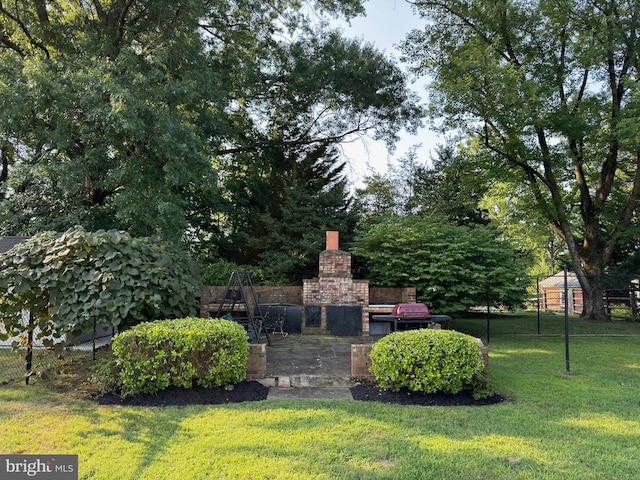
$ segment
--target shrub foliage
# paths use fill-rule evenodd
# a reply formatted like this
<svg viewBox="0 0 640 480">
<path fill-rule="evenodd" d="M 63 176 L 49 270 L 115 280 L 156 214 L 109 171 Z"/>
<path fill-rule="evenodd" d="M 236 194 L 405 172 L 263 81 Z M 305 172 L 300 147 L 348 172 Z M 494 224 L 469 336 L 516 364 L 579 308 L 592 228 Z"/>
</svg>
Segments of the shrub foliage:
<svg viewBox="0 0 640 480">
<path fill-rule="evenodd" d="M 235 322 L 197 318 L 186 318 L 142 323 L 116 336 L 113 342 L 113 350 L 116 360 L 115 371 L 122 396 L 125 397 L 141 393 L 151 394 L 171 386 L 190 388 L 196 384 L 204 387 L 219 386 L 228 388 L 246 378 L 246 368 L 249 348 L 244 328 Z"/>
<path fill-rule="evenodd" d="M 484 372 L 484 363 L 476 338 L 451 330 L 420 329 L 394 333 L 379 340 L 372 348 L 371 355 L 372 365 L 370 369 L 382 389 L 397 391 L 404 387 L 414 392 L 433 393 L 437 392 L 456 393 L 466 389 L 472 389 Z"/>
<path fill-rule="evenodd" d="M 390 217 L 383 221 L 364 225 L 356 244 L 355 253 L 366 260 L 371 284 L 377 286 L 414 286 L 420 299 L 438 313 L 457 313 L 476 305 L 486 305 L 488 288 L 490 287 L 490 303 L 497 305 L 518 306 L 524 301 L 528 279 L 523 265 L 512 244 L 503 238 L 491 226 L 458 226 L 434 218 L 406 217 Z"/>
</svg>

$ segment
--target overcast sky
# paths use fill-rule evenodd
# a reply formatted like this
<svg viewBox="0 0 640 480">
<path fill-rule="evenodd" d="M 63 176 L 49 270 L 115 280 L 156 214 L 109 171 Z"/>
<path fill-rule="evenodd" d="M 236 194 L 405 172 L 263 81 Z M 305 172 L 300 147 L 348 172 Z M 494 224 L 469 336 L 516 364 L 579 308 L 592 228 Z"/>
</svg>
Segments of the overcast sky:
<svg viewBox="0 0 640 480">
<path fill-rule="evenodd" d="M 400 52 L 396 47 L 405 37 L 410 30 L 423 27 L 423 23 L 418 16 L 413 13 L 411 6 L 404 0 L 369 0 L 364 3 L 367 13 L 366 17 L 358 17 L 352 20 L 349 26 L 345 21 L 338 24 L 346 37 L 361 39 L 375 44 L 381 51 L 399 60 Z M 430 153 L 439 142 L 438 136 L 427 129 L 423 129 L 416 135 L 410 135 L 406 132 L 402 132 L 400 141 L 394 153 L 390 155 L 383 144 L 371 140 L 364 142 L 358 141 L 346 146 L 345 153 L 349 161 L 350 169 L 350 178 L 357 186 L 370 167 L 379 172 L 386 172 L 388 160 L 394 161 L 404 156 L 413 145 L 421 144 L 418 161 L 422 161 L 428 159 Z M 425 81 L 421 80 L 416 83 L 411 84 L 411 89 L 423 97 Z"/>
</svg>

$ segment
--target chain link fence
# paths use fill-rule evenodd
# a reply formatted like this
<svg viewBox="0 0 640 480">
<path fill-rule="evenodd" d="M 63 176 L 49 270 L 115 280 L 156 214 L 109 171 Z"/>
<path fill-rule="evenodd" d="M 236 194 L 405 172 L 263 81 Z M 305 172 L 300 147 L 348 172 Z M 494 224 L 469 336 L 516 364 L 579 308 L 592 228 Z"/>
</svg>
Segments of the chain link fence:
<svg viewBox="0 0 640 480">
<path fill-rule="evenodd" d="M 110 342 L 110 337 L 99 338 L 95 343 L 91 341 L 78 345 L 66 347 L 62 349 L 53 350 L 42 346 L 35 346 L 30 349 L 25 346 L 21 346 L 15 349 L 10 346 L 0 346 L 0 384 L 16 381 L 24 381 L 28 384 L 30 377 L 56 373 L 69 372 L 72 364 L 77 362 L 95 359 L 99 349 Z"/>
<path fill-rule="evenodd" d="M 585 300 L 582 289 L 574 274 L 562 272 L 547 278 L 531 278 L 528 299 L 517 309 L 496 308 L 491 301 L 491 284 L 486 284 L 488 305 L 480 305 L 461 315 L 454 315 L 450 328 L 481 338 L 488 345 L 494 337 L 521 335 L 556 336 L 640 336 L 640 275 L 605 275 L 600 277 L 606 319 L 601 321 L 585 320 L 581 316 Z M 95 342 L 89 341 L 77 346 L 65 348 L 62 352 L 52 352 L 42 347 L 34 347 L 30 357 L 26 347 L 15 350 L 10 347 L 0 347 L 0 383 L 21 380 L 28 381 L 30 376 L 53 371 L 65 371 L 73 361 L 95 358 L 97 349 L 110 342 L 111 337 L 102 337 Z"/>
<path fill-rule="evenodd" d="M 606 319 L 601 321 L 587 320 L 581 317 L 585 299 L 580 283 L 573 272 L 561 273 L 545 278 L 531 277 L 528 299 L 518 308 L 497 308 L 492 305 L 481 305 L 460 316 L 456 316 L 452 324 L 452 328 L 481 338 L 488 343 L 495 337 L 505 335 L 582 336 L 619 336 L 640 335 L 640 275 L 602 275 L 599 279 L 602 290 Z M 491 285 L 487 284 L 487 288 L 489 303 L 491 296 Z"/>
</svg>

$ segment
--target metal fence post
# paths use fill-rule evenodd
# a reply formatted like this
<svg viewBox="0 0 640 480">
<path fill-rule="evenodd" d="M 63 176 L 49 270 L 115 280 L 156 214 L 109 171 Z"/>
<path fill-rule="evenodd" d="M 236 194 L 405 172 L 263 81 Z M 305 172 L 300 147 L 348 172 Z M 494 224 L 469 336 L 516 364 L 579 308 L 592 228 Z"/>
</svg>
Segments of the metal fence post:
<svg viewBox="0 0 640 480">
<path fill-rule="evenodd" d="M 29 309 L 29 327 L 27 337 L 27 343 L 26 366 L 26 371 L 25 384 L 29 385 L 29 380 L 31 373 L 32 366 L 33 346 L 33 327 L 32 329 L 33 321 L 33 312 Z"/>
<path fill-rule="evenodd" d="M 487 289 L 486 287 L 487 293 L 487 322 L 486 329 L 487 341 L 487 345 L 489 345 L 490 341 L 490 317 L 491 319 L 490 310 L 490 287 L 489 276 L 487 276 Z"/>
<path fill-rule="evenodd" d="M 540 294 L 539 283 L 539 279 L 540 278 L 536 277 L 536 289 L 537 309 L 537 334 L 540 335 Z"/>
<path fill-rule="evenodd" d="M 26 366 L 26 371 L 25 384 L 29 385 L 29 380 L 31 372 L 32 366 L 33 344 L 33 332 L 31 328 L 28 331 L 27 343 Z"/>
<path fill-rule="evenodd" d="M 566 371 L 567 375 L 570 375 L 569 345 L 569 329 L 568 292 L 568 271 L 566 263 L 564 269 L 564 279 L 565 313 L 565 347 L 566 367 Z"/>
<path fill-rule="evenodd" d="M 92 360 L 95 361 L 96 359 L 96 334 L 97 322 L 95 317 L 93 317 L 93 322 L 92 343 Z"/>
</svg>

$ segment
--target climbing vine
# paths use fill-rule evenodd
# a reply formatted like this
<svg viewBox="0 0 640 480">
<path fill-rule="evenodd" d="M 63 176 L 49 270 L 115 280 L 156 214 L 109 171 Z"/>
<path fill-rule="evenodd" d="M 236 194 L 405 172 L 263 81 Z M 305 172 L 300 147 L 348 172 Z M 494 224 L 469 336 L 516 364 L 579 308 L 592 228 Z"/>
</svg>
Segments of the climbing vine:
<svg viewBox="0 0 640 480">
<path fill-rule="evenodd" d="M 38 235 L 0 256 L 0 321 L 5 325 L 0 330 L 0 340 L 37 330 L 45 345 L 51 345 L 64 333 L 76 333 L 92 328 L 94 320 L 101 325 L 126 327 L 147 320 L 182 317 L 194 313 L 200 284 L 191 261 L 180 249 L 157 238 L 147 237 L 137 238 L 121 231 L 104 231 L 88 232 L 78 226 L 60 235 L 49 232 Z M 23 315 L 26 310 L 31 312 L 30 316 Z"/>
</svg>

